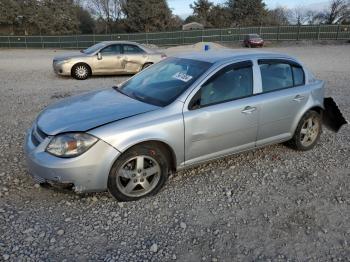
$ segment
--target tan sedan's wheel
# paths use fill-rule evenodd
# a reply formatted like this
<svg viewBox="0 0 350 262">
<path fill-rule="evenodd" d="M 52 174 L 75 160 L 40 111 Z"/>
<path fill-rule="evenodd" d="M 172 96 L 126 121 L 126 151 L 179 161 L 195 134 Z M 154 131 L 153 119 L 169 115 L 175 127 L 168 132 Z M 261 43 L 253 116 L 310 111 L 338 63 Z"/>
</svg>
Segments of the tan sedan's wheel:
<svg viewBox="0 0 350 262">
<path fill-rule="evenodd" d="M 321 116 L 317 112 L 313 111 L 308 111 L 302 118 L 300 121 L 293 137 L 288 143 L 292 147 L 298 150 L 306 151 L 312 149 L 316 145 L 322 131 L 322 123 Z"/>
<path fill-rule="evenodd" d="M 88 78 L 90 74 L 90 70 L 88 66 L 85 64 L 78 64 L 74 66 L 72 70 L 72 76 L 76 79 L 80 80 L 84 80 Z"/>
<path fill-rule="evenodd" d="M 115 198 L 121 201 L 131 201 L 157 193 L 167 180 L 169 170 L 168 166 L 168 157 L 165 150 L 145 144 L 147 145 L 137 146 L 129 150 L 119 157 L 111 169 L 108 180 L 108 190 Z"/>
</svg>

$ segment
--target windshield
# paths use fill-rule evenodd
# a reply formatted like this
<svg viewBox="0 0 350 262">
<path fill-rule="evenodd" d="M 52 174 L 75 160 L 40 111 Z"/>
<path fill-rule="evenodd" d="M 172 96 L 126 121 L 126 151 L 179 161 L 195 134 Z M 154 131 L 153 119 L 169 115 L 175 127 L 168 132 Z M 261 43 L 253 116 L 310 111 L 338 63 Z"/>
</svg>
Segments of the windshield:
<svg viewBox="0 0 350 262">
<path fill-rule="evenodd" d="M 253 34 L 249 36 L 249 38 L 254 40 L 255 39 L 261 39 L 261 37 L 260 36 L 256 34 Z"/>
<path fill-rule="evenodd" d="M 199 78 L 203 73 L 209 69 L 212 64 L 205 62 L 187 59 L 175 58 L 169 58 L 159 63 L 152 66 L 146 70 L 141 72 L 120 86 L 118 89 L 121 93 L 143 102 L 159 106 L 165 106 L 173 102 L 176 98 Z"/>
<path fill-rule="evenodd" d="M 104 47 L 106 45 L 103 43 L 99 43 L 97 44 L 96 44 L 82 51 L 83 53 L 88 54 L 92 54 Z"/>
</svg>

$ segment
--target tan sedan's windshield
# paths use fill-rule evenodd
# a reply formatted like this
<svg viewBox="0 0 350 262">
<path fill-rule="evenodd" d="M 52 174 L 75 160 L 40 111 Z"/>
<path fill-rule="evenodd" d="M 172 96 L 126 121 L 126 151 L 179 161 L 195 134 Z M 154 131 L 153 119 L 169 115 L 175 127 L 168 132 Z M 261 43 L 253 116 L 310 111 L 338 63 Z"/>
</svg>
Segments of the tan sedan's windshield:
<svg viewBox="0 0 350 262">
<path fill-rule="evenodd" d="M 105 46 L 105 44 L 101 43 L 94 45 L 82 51 L 83 53 L 88 54 L 92 54 L 99 50 Z"/>
</svg>

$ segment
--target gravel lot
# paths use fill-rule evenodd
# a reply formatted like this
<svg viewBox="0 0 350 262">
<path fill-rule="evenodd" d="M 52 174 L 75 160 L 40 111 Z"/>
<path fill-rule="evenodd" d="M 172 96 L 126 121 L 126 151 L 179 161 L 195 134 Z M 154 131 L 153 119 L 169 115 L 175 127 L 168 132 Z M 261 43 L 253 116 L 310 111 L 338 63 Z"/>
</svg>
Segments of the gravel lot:
<svg viewBox="0 0 350 262">
<path fill-rule="evenodd" d="M 82 195 L 51 188 L 41 188 L 28 176 L 22 148 L 25 131 L 31 124 L 38 112 L 49 104 L 65 97 L 86 91 L 105 88 L 121 81 L 126 77 L 95 77 L 86 81 L 80 81 L 55 76 L 52 71 L 51 62 L 53 56 L 65 52 L 50 50 L 0 50 L 0 260 L 30 261 L 45 260 L 60 261 L 64 259 L 82 261 L 93 260 L 116 261 L 286 261 L 350 261 L 350 127 L 346 126 L 337 135 L 325 130 L 318 145 L 314 150 L 303 153 L 294 151 L 282 145 L 272 146 L 216 161 L 178 173 L 169 180 L 165 188 L 157 196 L 130 203 L 118 203 L 106 193 Z M 295 55 L 307 64 L 319 78 L 325 79 L 328 84 L 327 94 L 335 98 L 346 117 L 350 120 L 350 45 L 345 45 L 276 48 L 270 49 Z"/>
</svg>

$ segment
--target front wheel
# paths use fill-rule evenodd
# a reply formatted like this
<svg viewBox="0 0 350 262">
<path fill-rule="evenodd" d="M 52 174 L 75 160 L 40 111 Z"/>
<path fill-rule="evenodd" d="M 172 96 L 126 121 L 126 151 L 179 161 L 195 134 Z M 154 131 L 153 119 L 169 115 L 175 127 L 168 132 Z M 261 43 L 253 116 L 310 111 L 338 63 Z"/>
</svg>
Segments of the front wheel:
<svg viewBox="0 0 350 262">
<path fill-rule="evenodd" d="M 306 151 L 312 149 L 317 143 L 320 137 L 322 130 L 322 120 L 320 114 L 314 111 L 308 111 L 302 118 L 299 123 L 292 139 L 286 143 L 290 146 L 297 150 Z"/>
<path fill-rule="evenodd" d="M 108 179 L 108 190 L 118 201 L 130 201 L 137 200 L 144 197 L 156 194 L 163 186 L 168 178 L 169 168 L 169 160 L 165 151 L 152 145 L 140 145 L 134 147 L 123 154 L 114 164 L 110 172 Z"/>
<path fill-rule="evenodd" d="M 85 64 L 76 64 L 72 69 L 72 75 L 75 79 L 80 80 L 84 80 L 88 78 L 90 74 L 90 68 Z"/>
</svg>

